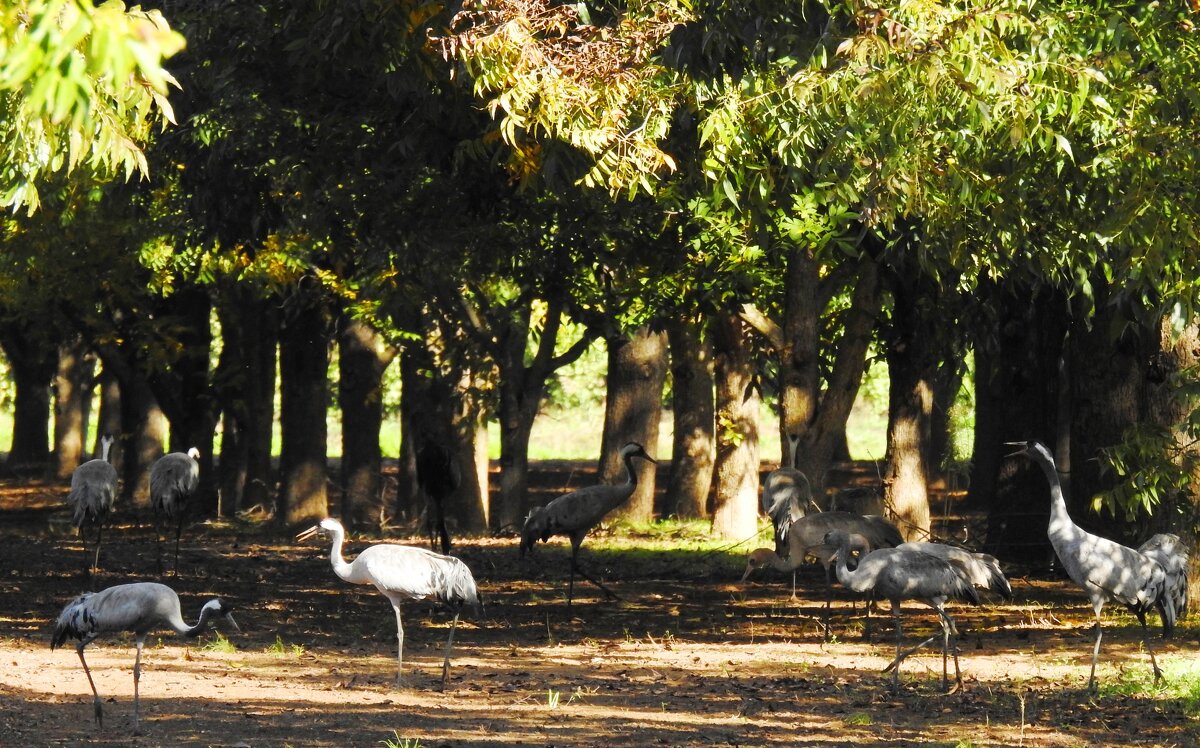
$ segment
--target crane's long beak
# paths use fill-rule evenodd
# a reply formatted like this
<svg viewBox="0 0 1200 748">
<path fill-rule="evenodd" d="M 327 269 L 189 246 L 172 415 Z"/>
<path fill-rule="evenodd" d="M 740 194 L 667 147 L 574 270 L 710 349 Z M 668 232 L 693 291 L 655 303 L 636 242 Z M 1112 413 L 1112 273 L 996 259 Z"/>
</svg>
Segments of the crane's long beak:
<svg viewBox="0 0 1200 748">
<path fill-rule="evenodd" d="M 747 562 L 744 572 L 738 583 L 745 582 L 752 573 L 756 567 L 751 563 Z"/>
<path fill-rule="evenodd" d="M 1027 451 L 1027 444 L 1024 442 L 1004 442 L 1003 445 L 1011 447 L 1017 447 L 1016 451 L 1004 455 L 1005 458 L 1024 455 Z"/>
<path fill-rule="evenodd" d="M 226 613 L 224 617 L 225 621 L 229 623 L 237 633 L 242 633 L 242 631 L 234 619 L 231 613 Z"/>
<path fill-rule="evenodd" d="M 305 541 L 313 537 L 321 531 L 321 527 L 319 525 L 315 525 L 303 531 L 296 536 L 295 540 L 299 542 Z"/>
</svg>

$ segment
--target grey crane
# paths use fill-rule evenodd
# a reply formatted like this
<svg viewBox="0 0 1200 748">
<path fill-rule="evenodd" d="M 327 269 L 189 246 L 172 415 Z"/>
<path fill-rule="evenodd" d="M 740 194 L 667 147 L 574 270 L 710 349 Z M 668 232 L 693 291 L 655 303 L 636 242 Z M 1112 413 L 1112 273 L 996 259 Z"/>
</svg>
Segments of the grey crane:
<svg viewBox="0 0 1200 748">
<path fill-rule="evenodd" d="M 1095 673 L 1102 637 L 1101 614 L 1104 605 L 1111 599 L 1124 605 L 1137 617 L 1142 628 L 1143 641 L 1150 656 L 1156 682 L 1162 678 L 1146 629 L 1145 615 L 1152 608 L 1157 608 L 1161 615 L 1164 637 L 1170 636 L 1174 628 L 1175 610 L 1168 583 L 1167 572 L 1159 562 L 1147 554 L 1085 531 L 1074 523 L 1069 515 L 1051 452 L 1042 444 L 1036 441 L 1006 443 L 1019 449 L 1009 456 L 1024 455 L 1041 467 L 1050 485 L 1051 507 L 1048 536 L 1059 560 L 1073 582 L 1089 595 L 1095 615 L 1095 636 L 1091 668 L 1087 690 L 1091 693 L 1095 688 Z"/>
<path fill-rule="evenodd" d="M 199 485 L 199 450 L 193 446 L 186 453 L 176 452 L 165 454 L 153 464 L 150 474 L 150 494 L 152 509 L 161 523 L 175 525 L 175 541 L 173 574 L 177 574 L 180 536 L 189 511 L 191 498 Z M 162 568 L 161 539 L 159 539 L 158 566 L 161 573 Z"/>
<path fill-rule="evenodd" d="M 860 537 L 868 550 L 894 547 L 904 542 L 899 529 L 880 515 L 858 515 L 850 512 L 830 511 L 806 515 L 790 523 L 786 539 L 787 556 L 767 548 L 759 548 L 749 554 L 742 581 L 746 580 L 754 570 L 767 566 L 786 572 L 795 570 L 805 562 L 806 557 L 812 556 L 824 567 L 826 579 L 825 618 L 825 636 L 829 635 L 829 615 L 832 593 L 831 568 L 837 554 L 837 547 L 826 540 L 828 534 L 837 530 Z"/>
<path fill-rule="evenodd" d="M 616 485 L 593 485 L 559 496 L 544 506 L 534 509 L 527 517 L 523 527 L 519 555 L 524 556 L 538 540 L 545 541 L 553 535 L 567 535 L 571 544 L 570 575 L 567 605 L 569 614 L 572 605 L 574 578 L 577 573 L 611 596 L 616 597 L 605 586 L 585 573 L 578 564 L 579 548 L 586 534 L 611 511 L 627 501 L 632 495 L 637 485 L 637 474 L 632 463 L 635 457 L 656 463 L 646 452 L 642 445 L 630 441 L 619 451 L 626 470 L 626 482 Z"/>
<path fill-rule="evenodd" d="M 812 501 L 811 487 L 806 475 L 795 466 L 799 443 L 799 435 L 788 434 L 789 453 L 787 463 L 770 472 L 763 481 L 761 501 L 763 510 L 772 520 L 776 547 L 775 552 L 781 556 L 787 556 L 788 530 L 792 523 L 805 516 Z M 796 567 L 792 569 L 792 599 L 796 598 Z"/>
<path fill-rule="evenodd" d="M 469 568 L 460 559 L 420 548 L 395 544 L 376 544 L 365 549 L 350 563 L 342 555 L 345 532 L 341 523 L 333 518 L 324 518 L 320 523 L 297 535 L 297 541 L 303 541 L 323 532 L 332 538 L 330 557 L 333 570 L 338 577 L 353 584 L 373 585 L 389 599 L 395 613 L 398 645 L 396 686 L 401 687 L 404 632 L 401 617 L 401 602 L 431 598 L 446 606 L 454 615 L 446 645 L 441 684 L 443 691 L 447 682 L 453 639 L 462 608 L 468 605 L 479 611 L 481 606 L 475 581 Z"/>
<path fill-rule="evenodd" d="M 1183 543 L 1179 536 L 1168 533 L 1159 533 L 1150 538 L 1138 548 L 1139 552 L 1156 561 L 1163 567 L 1167 578 L 1167 592 L 1174 610 L 1176 621 L 1187 617 L 1189 601 L 1189 556 L 1187 547 Z M 1168 634 L 1164 628 L 1164 637 Z"/>
<path fill-rule="evenodd" d="M 442 554 L 449 554 L 451 547 L 451 541 L 445 522 L 444 501 L 456 491 L 461 483 L 461 474 L 458 464 L 451 451 L 434 439 L 426 438 L 416 456 L 416 471 L 418 485 L 426 499 L 426 521 L 431 540 L 431 548 L 436 549 L 437 538 L 440 538 Z"/>
<path fill-rule="evenodd" d="M 962 682 L 956 645 L 951 645 L 957 631 L 954 622 L 943 606 L 950 599 L 960 599 L 977 605 L 981 602 L 966 570 L 953 560 L 945 560 L 927 552 L 901 548 L 886 548 L 875 550 L 860 556 L 855 571 L 848 568 L 852 547 L 862 548 L 863 540 L 843 531 L 835 530 L 827 536 L 826 543 L 837 548 L 836 569 L 838 580 L 849 589 L 879 599 L 890 600 L 896 633 L 896 656 L 883 672 L 893 671 L 893 684 L 898 685 L 899 664 L 908 656 L 937 638 L 936 634 L 905 651 L 901 651 L 903 633 L 900 614 L 902 600 L 920 600 L 931 606 L 938 614 L 942 630 L 943 690 L 948 686 L 947 653 L 953 651 L 957 682 L 951 692 L 961 687 Z"/>
<path fill-rule="evenodd" d="M 118 477 L 115 467 L 109 462 L 110 452 L 114 439 L 111 434 L 105 434 L 101 439 L 101 457 L 87 461 L 77 467 L 72 474 L 71 487 L 67 497 L 67 502 L 72 511 L 72 520 L 78 531 L 86 552 L 85 528 L 90 526 L 96 529 L 96 545 L 94 557 L 89 573 L 94 572 L 98 565 L 103 525 L 115 501 Z"/>
<path fill-rule="evenodd" d="M 1012 588 L 996 558 L 990 554 L 975 552 L 959 547 L 937 542 L 907 542 L 896 547 L 900 549 L 913 550 L 931 554 L 948 561 L 954 561 L 959 568 L 966 572 L 970 581 L 976 588 L 989 590 L 1008 600 L 1012 600 Z"/>
<path fill-rule="evenodd" d="M 141 672 L 140 662 L 146 636 L 152 631 L 165 628 L 192 639 L 207 629 L 214 621 L 222 619 L 238 630 L 232 615 L 232 607 L 217 597 L 203 604 L 196 625 L 189 626 L 183 620 L 178 595 L 171 588 L 159 583 L 142 582 L 114 586 L 95 593 L 84 593 L 67 605 L 58 617 L 51 639 L 52 650 L 63 644 L 68 638 L 77 638 L 76 650 L 94 694 L 94 716 L 97 724 L 104 727 L 101 701 L 84 655 L 84 648 L 102 634 L 129 631 L 135 634 L 136 652 L 134 671 L 134 734 L 139 734 L 140 717 L 139 684 Z"/>
</svg>

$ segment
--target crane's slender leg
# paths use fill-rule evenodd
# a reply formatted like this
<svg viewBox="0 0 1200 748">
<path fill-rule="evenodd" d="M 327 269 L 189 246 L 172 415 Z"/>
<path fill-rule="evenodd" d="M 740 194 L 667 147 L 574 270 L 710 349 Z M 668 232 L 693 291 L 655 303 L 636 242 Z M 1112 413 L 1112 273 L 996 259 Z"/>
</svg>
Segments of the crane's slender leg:
<svg viewBox="0 0 1200 748">
<path fill-rule="evenodd" d="M 102 704 L 85 658 L 84 653 L 84 649 L 96 636 L 90 635 L 80 641 L 76 646 L 77 652 L 85 671 L 86 676 L 93 691 L 94 697 L 93 705 L 94 709 L 94 717 L 99 727 L 103 728 Z"/>
<path fill-rule="evenodd" d="M 449 668 L 452 644 L 456 628 L 460 615 L 459 611 L 455 611 L 450 631 L 447 640 L 445 656 L 444 660 L 441 686 L 441 690 L 444 691 L 447 683 Z"/>
<path fill-rule="evenodd" d="M 1162 672 L 1157 664 L 1154 650 L 1148 632 L 1145 617 L 1145 613 L 1138 611 L 1136 615 L 1141 625 L 1143 642 L 1144 645 L 1150 655 L 1153 670 L 1155 677 L 1155 683 L 1160 682 L 1163 678 Z"/>
<path fill-rule="evenodd" d="M 398 651 L 397 660 L 397 665 L 396 688 L 402 687 L 402 658 L 404 634 L 401 617 L 401 608 L 397 599 L 389 598 L 395 613 L 397 628 Z"/>
<path fill-rule="evenodd" d="M 93 564 L 91 569 L 91 573 L 94 574 L 98 567 L 98 560 L 100 552 L 103 524 L 101 523 L 97 523 L 97 535 L 95 552 Z M 81 537 L 82 535 L 82 528 L 81 530 Z"/>
<path fill-rule="evenodd" d="M 792 575 L 791 600 L 795 601 L 799 599 L 796 593 L 797 585 L 797 570 L 793 568 Z"/>
<path fill-rule="evenodd" d="M 575 573 L 578 567 L 577 560 L 579 549 L 578 543 L 572 541 L 572 548 L 570 564 L 570 573 L 568 594 L 567 607 L 568 618 L 571 614 L 573 599 L 573 589 Z"/>
<path fill-rule="evenodd" d="M 1095 636 L 1091 668 L 1087 690 L 1090 694 L 1095 692 L 1095 672 L 1098 660 L 1102 637 L 1101 616 L 1101 612 L 1103 605 L 1103 600 L 1094 600 L 1093 605 L 1096 619 L 1095 624 Z"/>
<path fill-rule="evenodd" d="M 183 521 L 182 514 L 177 523 L 176 532 L 174 554 L 174 560 L 172 576 L 178 577 L 178 569 L 179 547 Z"/>
<path fill-rule="evenodd" d="M 136 638 L 136 652 L 134 672 L 134 720 L 133 735 L 140 735 L 140 702 L 139 687 L 141 671 L 140 661 L 141 661 L 144 644 L 144 635 L 138 635 Z"/>
<path fill-rule="evenodd" d="M 892 610 L 896 633 L 896 650 L 897 654 L 895 659 L 889 668 L 894 667 L 893 674 L 893 688 L 899 688 L 899 663 L 903 658 L 900 653 L 902 640 L 902 626 L 900 614 L 901 607 L 898 600 L 892 600 Z"/>
</svg>

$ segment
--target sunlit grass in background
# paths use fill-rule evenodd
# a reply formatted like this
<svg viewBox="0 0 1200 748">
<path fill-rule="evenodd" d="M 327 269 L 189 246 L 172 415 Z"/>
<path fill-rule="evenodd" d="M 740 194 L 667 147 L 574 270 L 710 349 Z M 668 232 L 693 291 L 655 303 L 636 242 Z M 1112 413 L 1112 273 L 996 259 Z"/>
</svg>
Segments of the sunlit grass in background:
<svg viewBox="0 0 1200 748">
<path fill-rule="evenodd" d="M 1163 672 L 1163 680 L 1156 684 L 1150 666 L 1123 668 L 1115 680 L 1101 680 L 1098 690 L 1101 697 L 1126 697 L 1147 698 L 1163 703 L 1164 708 L 1177 709 L 1189 717 L 1200 717 L 1200 659 L 1193 656 L 1186 656 L 1181 658 L 1161 657 L 1161 668 Z"/>
</svg>

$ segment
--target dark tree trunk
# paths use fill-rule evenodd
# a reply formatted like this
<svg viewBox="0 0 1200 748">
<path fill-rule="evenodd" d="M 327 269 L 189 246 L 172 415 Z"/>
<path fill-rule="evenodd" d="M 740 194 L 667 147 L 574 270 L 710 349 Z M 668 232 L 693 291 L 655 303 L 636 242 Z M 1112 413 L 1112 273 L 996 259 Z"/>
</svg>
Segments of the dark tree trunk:
<svg viewBox="0 0 1200 748">
<path fill-rule="evenodd" d="M 1059 365 L 1062 357 L 1067 320 L 1066 302 L 1062 295 L 1055 290 L 1010 282 L 1002 287 L 985 283 L 979 294 L 995 316 L 980 336 L 976 352 L 976 432 L 969 502 L 989 511 L 987 545 L 990 552 L 1007 559 L 1050 563 L 1052 555 L 1046 531 L 1049 514 L 1049 494 L 1044 474 L 1027 460 L 1005 459 L 1005 441 L 1039 440 L 1053 448 L 1059 432 Z"/>
<path fill-rule="evenodd" d="M 83 340 L 78 338 L 72 343 L 59 346 L 58 366 L 54 382 L 54 462 L 51 473 L 58 479 L 69 478 L 74 470 L 85 460 L 86 442 L 92 402 L 95 362 Z"/>
<path fill-rule="evenodd" d="M 401 371 L 401 439 L 398 482 L 394 510 L 394 518 L 410 521 L 420 517 L 425 508 L 417 480 L 416 459 L 420 438 L 417 433 L 428 428 L 429 411 L 436 401 L 432 394 L 433 378 L 425 375 L 433 370 L 432 359 L 422 340 L 405 346 L 399 354 Z"/>
<path fill-rule="evenodd" d="M 167 422 L 147 381 L 141 376 L 132 373 L 120 379 L 121 438 L 123 459 L 122 466 L 122 498 L 143 509 L 149 508 L 149 472 L 154 461 L 163 454 L 167 431 Z"/>
<path fill-rule="evenodd" d="M 8 359 L 15 391 L 14 395 L 12 437 L 11 445 L 5 466 L 7 470 L 23 472 L 44 469 L 49 458 L 51 397 L 51 385 L 57 369 L 57 346 L 48 342 L 34 327 L 18 322 L 8 322 L 0 326 L 0 343 Z"/>
<path fill-rule="evenodd" d="M 281 401 L 280 518 L 285 525 L 292 526 L 321 519 L 329 514 L 327 482 L 327 430 L 329 350 L 331 321 L 327 302 L 319 290 L 299 288 L 292 294 L 284 311 L 280 342 Z"/>
<path fill-rule="evenodd" d="M 720 312 L 712 321 L 716 390 L 716 422 L 722 425 L 717 431 L 715 471 L 716 483 L 712 525 L 714 534 L 722 538 L 741 539 L 753 536 L 757 531 L 758 499 L 759 435 L 758 415 L 759 399 L 753 380 L 754 375 L 747 329 L 738 317 Z"/>
<path fill-rule="evenodd" d="M 358 527 L 379 526 L 383 515 L 381 470 L 382 462 L 379 440 L 383 419 L 383 374 L 396 353 L 394 348 L 385 344 L 378 332 L 366 324 L 343 315 L 338 338 L 339 348 L 339 405 L 342 415 L 342 454 L 341 473 L 342 487 L 341 514 L 343 521 Z"/>
<path fill-rule="evenodd" d="M 609 337 L 607 341 L 608 357 L 606 406 L 599 469 L 599 481 L 613 485 L 624 480 L 625 467 L 619 453 L 623 446 L 630 441 L 641 443 L 651 456 L 655 456 L 662 414 L 662 392 L 667 369 L 666 335 L 643 327 L 634 332 L 632 336 Z M 654 514 L 655 472 L 653 466 L 645 467 L 638 465 L 639 479 L 632 497 L 614 513 L 628 520 L 643 522 L 652 521 Z"/>
<path fill-rule="evenodd" d="M 102 455 L 101 439 L 108 434 L 118 437 L 122 436 L 122 414 L 119 381 L 108 367 L 102 367 L 96 381 L 99 387 L 99 404 L 95 436 L 91 450 L 91 457 L 96 458 Z M 122 438 L 116 438 L 110 451 L 110 462 L 118 469 L 118 474 L 122 473 L 124 444 Z"/>
<path fill-rule="evenodd" d="M 937 369 L 931 382 L 932 390 L 932 408 L 930 428 L 929 459 L 928 465 L 932 478 L 938 479 L 946 477 L 946 471 L 954 460 L 954 435 L 951 417 L 963 379 L 964 372 L 961 352 L 951 351 L 937 365 Z"/>
<path fill-rule="evenodd" d="M 715 447 L 714 430 L 714 379 L 711 347 L 702 341 L 700 326 L 694 323 L 675 320 L 668 323 L 668 335 L 671 355 L 672 389 L 672 405 L 674 420 L 671 464 L 666 495 L 667 511 L 683 518 L 701 518 L 709 516 L 708 501 L 712 484 Z"/>
</svg>

